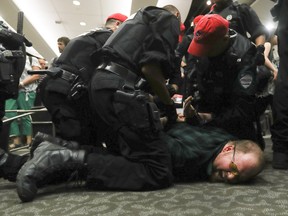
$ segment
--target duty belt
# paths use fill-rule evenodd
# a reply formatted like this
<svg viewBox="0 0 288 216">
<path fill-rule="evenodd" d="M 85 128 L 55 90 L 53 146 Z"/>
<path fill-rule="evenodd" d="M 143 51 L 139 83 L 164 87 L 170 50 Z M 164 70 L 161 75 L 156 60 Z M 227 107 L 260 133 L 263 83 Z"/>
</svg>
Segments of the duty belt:
<svg viewBox="0 0 288 216">
<path fill-rule="evenodd" d="M 104 69 L 110 72 L 119 76 L 125 80 L 125 83 L 123 87 L 124 88 L 134 89 L 135 88 L 135 84 L 140 80 L 140 78 L 137 74 L 132 72 L 128 69 L 118 64 L 113 62 L 109 62 L 109 64 L 105 65 L 100 65 L 98 68 Z"/>
<path fill-rule="evenodd" d="M 76 75 L 70 72 L 63 69 L 61 69 L 62 73 L 60 77 L 65 80 L 71 83 L 73 83 L 78 77 L 78 75 Z"/>
</svg>

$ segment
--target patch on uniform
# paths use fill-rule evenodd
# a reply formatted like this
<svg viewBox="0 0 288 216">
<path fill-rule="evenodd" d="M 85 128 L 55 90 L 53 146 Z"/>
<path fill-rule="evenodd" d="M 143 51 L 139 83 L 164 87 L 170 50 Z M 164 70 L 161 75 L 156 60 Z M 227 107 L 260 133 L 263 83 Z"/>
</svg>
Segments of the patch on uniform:
<svg viewBox="0 0 288 216">
<path fill-rule="evenodd" d="M 231 21 L 232 19 L 232 15 L 228 15 L 226 18 L 226 20 Z"/>
<path fill-rule="evenodd" d="M 248 74 L 244 76 L 240 79 L 240 83 L 243 88 L 247 89 L 252 83 L 252 81 L 253 79 L 251 75 Z"/>
</svg>

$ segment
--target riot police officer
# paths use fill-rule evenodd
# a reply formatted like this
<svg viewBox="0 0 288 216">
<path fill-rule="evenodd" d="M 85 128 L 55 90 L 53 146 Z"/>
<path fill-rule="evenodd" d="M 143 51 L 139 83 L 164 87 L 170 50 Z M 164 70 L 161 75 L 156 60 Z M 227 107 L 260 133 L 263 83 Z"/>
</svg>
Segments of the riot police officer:
<svg viewBox="0 0 288 216">
<path fill-rule="evenodd" d="M 50 71 L 51 76 L 47 76 L 41 83 L 39 87 L 41 99 L 44 105 L 52 116 L 52 120 L 56 129 L 56 135 L 68 140 L 73 140 L 84 144 L 97 142 L 96 125 L 91 115 L 91 113 L 87 90 L 88 83 L 91 78 L 93 72 L 99 62 L 101 56 L 97 59 L 91 60 L 91 55 L 103 46 L 105 42 L 109 37 L 118 27 L 122 22 L 126 20 L 127 16 L 119 13 L 116 13 L 109 16 L 106 21 L 105 27 L 96 29 L 72 39 L 67 45 L 56 62 L 57 67 L 50 68 L 51 72 Z"/>
<path fill-rule="evenodd" d="M 249 40 L 229 28 L 229 22 L 216 13 L 209 15 L 205 15 L 198 23 L 194 32 L 194 37 L 189 47 L 188 52 L 194 56 L 199 57 L 196 66 L 198 87 L 200 98 L 196 103 L 199 114 L 202 120 L 202 124 L 207 124 L 223 128 L 235 136 L 241 139 L 249 139 L 257 141 L 257 135 L 253 123 L 256 119 L 255 108 L 256 74 L 256 64 L 255 55 L 257 51 L 256 46 Z"/>
<path fill-rule="evenodd" d="M 279 70 L 275 85 L 275 91 L 273 100 L 274 116 L 274 122 L 271 128 L 271 132 L 273 145 L 273 160 L 272 164 L 273 168 L 278 169 L 288 169 L 288 118 L 287 111 L 288 101 L 287 97 L 288 95 L 287 88 L 288 90 L 287 73 L 288 69 L 287 52 L 288 47 L 287 43 L 288 31 L 287 15 L 288 9 L 288 1 L 283 0 L 279 0 L 276 4 L 271 11 L 271 13 L 276 20 L 279 20 L 277 31 L 278 39 L 278 48 L 280 60 L 279 66 Z"/>
<path fill-rule="evenodd" d="M 38 186 L 50 182 L 59 171 L 65 176 L 63 180 L 68 179 L 70 174 L 76 170 L 80 175 L 86 179 L 86 184 L 89 188 L 100 189 L 145 190 L 154 190 L 170 186 L 172 182 L 171 158 L 165 143 L 161 138 L 162 134 L 158 109 L 149 99 L 148 93 L 142 87 L 138 81 L 146 80 L 154 92 L 165 105 L 169 123 L 173 124 L 177 118 L 177 113 L 165 84 L 173 70 L 174 58 L 180 30 L 180 13 L 174 6 L 170 5 L 163 8 L 150 6 L 140 10 L 133 16 L 122 24 L 111 36 L 103 46 L 99 55 L 104 56 L 103 64 L 98 68 L 93 76 L 89 89 L 91 104 L 98 117 L 97 124 L 102 136 L 100 140 L 105 142 L 106 148 L 96 153 L 79 150 L 71 150 L 46 142 L 41 143 L 34 153 L 33 159 L 24 164 L 18 174 L 17 179 L 17 189 L 19 197 L 24 201 L 32 201 L 36 195 Z"/>
<path fill-rule="evenodd" d="M 267 31 L 265 27 L 261 22 L 255 11 L 251 7 L 246 4 L 240 4 L 236 1 L 230 0 L 213 0 L 214 6 L 213 4 L 209 13 L 212 14 L 218 14 L 229 21 L 230 27 L 232 29 L 239 33 L 243 36 L 249 38 L 257 45 L 264 45 L 267 34 Z"/>
<path fill-rule="evenodd" d="M 5 105 L 5 100 L 11 98 L 17 98 L 18 94 L 19 79 L 23 70 L 25 66 L 26 57 L 25 46 L 24 41 L 30 46 L 32 45 L 21 35 L 17 33 L 11 31 L 6 24 L 2 21 L 0 21 L 0 132 L 2 127 L 2 119 L 4 115 Z"/>
<path fill-rule="evenodd" d="M 236 1 L 230 0 L 213 0 L 214 5 L 212 5 L 211 9 L 210 14 L 218 14 L 229 21 L 229 28 L 235 30 L 236 32 L 249 39 L 256 44 L 258 50 L 256 54 L 258 63 L 260 65 L 264 64 L 268 67 L 268 63 L 265 59 L 263 53 L 265 49 L 264 44 L 268 35 L 267 29 L 265 27 L 261 22 L 258 16 L 254 10 L 250 6 L 246 4 L 240 4 Z M 260 117 L 264 112 L 268 104 L 265 98 L 258 97 L 257 100 L 259 105 L 259 109 L 257 110 L 258 116 L 256 121 L 256 125 L 258 136 L 258 141 L 264 143 L 261 145 L 265 145 L 264 140 L 262 137 L 262 131 L 260 121 Z M 271 73 L 265 73 L 259 68 L 257 75 L 257 85 L 261 85 L 263 83 L 268 83 L 269 79 L 272 77 Z"/>
</svg>

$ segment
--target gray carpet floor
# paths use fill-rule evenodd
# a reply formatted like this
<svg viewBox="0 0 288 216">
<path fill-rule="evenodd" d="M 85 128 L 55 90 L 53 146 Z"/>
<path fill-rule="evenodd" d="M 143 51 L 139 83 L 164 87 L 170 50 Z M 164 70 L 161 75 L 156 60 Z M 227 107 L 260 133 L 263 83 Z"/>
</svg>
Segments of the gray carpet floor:
<svg viewBox="0 0 288 216">
<path fill-rule="evenodd" d="M 271 166 L 272 155 L 271 146 L 271 142 L 268 136 L 266 140 L 265 156 L 267 161 L 265 169 L 253 182 L 243 185 L 228 185 L 220 183 L 197 182 L 186 184 L 177 184 L 168 189 L 150 192 L 132 192 L 90 191 L 71 185 L 50 186 L 44 189 L 39 190 L 36 198 L 33 202 L 27 203 L 21 203 L 16 192 L 15 184 L 1 179 L 0 182 L 0 216 L 10 216 L 14 215 L 19 216 L 30 216 L 35 215 L 40 216 L 49 215 L 53 216 L 90 215 L 113 216 L 123 215 L 128 216 L 152 216 L 157 215 L 186 216 L 200 215 L 206 216 L 210 215 L 251 216 L 265 215 L 270 216 L 288 215 L 288 171 L 274 170 Z"/>
</svg>

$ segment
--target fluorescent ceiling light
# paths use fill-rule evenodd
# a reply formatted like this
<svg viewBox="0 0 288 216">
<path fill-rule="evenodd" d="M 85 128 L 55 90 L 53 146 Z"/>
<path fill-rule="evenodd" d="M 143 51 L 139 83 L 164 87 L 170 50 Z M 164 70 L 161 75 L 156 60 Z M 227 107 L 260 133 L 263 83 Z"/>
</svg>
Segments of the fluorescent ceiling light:
<svg viewBox="0 0 288 216">
<path fill-rule="evenodd" d="M 80 4 L 80 2 L 76 0 L 74 0 L 73 3 L 74 5 L 79 6 Z"/>
<path fill-rule="evenodd" d="M 265 27 L 267 28 L 265 29 L 268 29 L 270 31 L 276 29 L 277 24 L 274 22 L 271 22 L 267 23 Z"/>
</svg>

